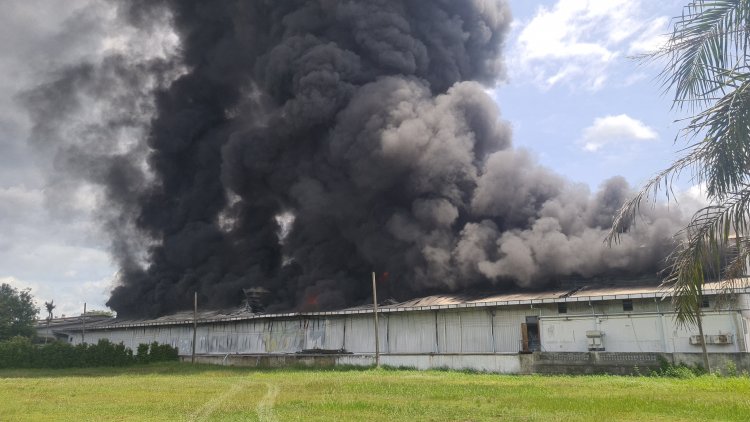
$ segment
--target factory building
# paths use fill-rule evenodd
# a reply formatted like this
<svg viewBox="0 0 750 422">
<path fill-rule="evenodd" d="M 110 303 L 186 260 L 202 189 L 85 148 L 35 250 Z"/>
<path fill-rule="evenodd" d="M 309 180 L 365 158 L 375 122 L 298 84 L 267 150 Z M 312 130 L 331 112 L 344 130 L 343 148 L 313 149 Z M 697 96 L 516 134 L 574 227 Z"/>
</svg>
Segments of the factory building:
<svg viewBox="0 0 750 422">
<path fill-rule="evenodd" d="M 585 371 L 609 365 L 622 373 L 637 365 L 649 367 L 664 359 L 675 362 L 700 362 L 702 347 L 697 328 L 680 326 L 675 320 L 669 292 L 655 286 L 620 282 L 610 286 L 570 287 L 537 292 L 505 293 L 494 295 L 440 295 L 380 306 L 378 310 L 380 363 L 389 365 L 428 368 L 443 367 L 509 373 Z M 195 334 L 195 353 L 199 361 L 233 364 L 288 364 L 292 362 L 367 365 L 374 363 L 375 347 L 375 327 L 373 310 L 370 305 L 328 312 L 258 314 L 244 308 L 227 311 L 204 311 L 197 314 L 194 333 L 193 312 L 186 312 L 148 320 L 109 320 L 89 325 L 85 334 L 85 342 L 106 338 L 134 349 L 141 343 L 160 342 L 177 347 L 182 358 L 190 359 Z M 706 285 L 702 307 L 704 334 L 707 349 L 713 361 L 733 360 L 738 367 L 747 367 L 750 315 L 750 283 L 743 279 L 731 284 L 711 283 Z M 80 330 L 68 330 L 69 340 L 74 343 L 84 340 Z"/>
<path fill-rule="evenodd" d="M 114 321 L 113 317 L 108 315 L 87 313 L 88 314 L 69 317 L 64 316 L 50 319 L 41 319 L 37 320 L 35 326 L 37 342 L 60 341 L 73 342 L 74 332 L 79 337 L 79 341 L 86 325 L 95 325 L 107 322 Z"/>
</svg>

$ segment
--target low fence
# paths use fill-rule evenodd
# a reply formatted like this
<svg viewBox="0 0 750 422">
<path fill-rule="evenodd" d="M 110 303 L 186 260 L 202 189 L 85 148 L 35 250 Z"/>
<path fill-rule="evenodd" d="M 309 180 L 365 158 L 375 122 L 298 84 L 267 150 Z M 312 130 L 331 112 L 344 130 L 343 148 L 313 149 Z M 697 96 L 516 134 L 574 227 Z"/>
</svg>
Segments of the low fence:
<svg viewBox="0 0 750 422">
<path fill-rule="evenodd" d="M 702 353 L 640 353 L 591 352 L 587 353 L 540 353 L 534 354 L 530 372 L 544 374 L 591 374 L 602 373 L 626 375 L 637 373 L 644 374 L 657 369 L 664 363 L 675 365 L 684 364 L 690 366 L 703 366 L 704 361 Z M 711 370 L 724 373 L 730 371 L 750 371 L 750 353 L 708 353 Z"/>
<path fill-rule="evenodd" d="M 381 365 L 392 367 L 405 367 L 423 370 L 434 369 L 473 370 L 492 373 L 513 374 L 566 374 L 577 375 L 605 373 L 609 374 L 628 375 L 638 373 L 645 374 L 652 370 L 658 369 L 663 362 L 674 364 L 702 365 L 703 357 L 700 353 L 624 353 L 602 352 L 536 352 L 529 354 L 381 354 L 380 359 Z M 225 355 L 196 355 L 196 362 L 232 366 L 246 366 L 267 368 L 292 366 L 331 367 L 339 365 L 370 366 L 375 365 L 375 356 L 370 354 L 227 354 Z M 708 355 L 712 370 L 721 372 L 734 371 L 750 371 L 750 353 L 713 353 Z M 181 360 L 189 362 L 190 356 L 183 356 Z"/>
</svg>

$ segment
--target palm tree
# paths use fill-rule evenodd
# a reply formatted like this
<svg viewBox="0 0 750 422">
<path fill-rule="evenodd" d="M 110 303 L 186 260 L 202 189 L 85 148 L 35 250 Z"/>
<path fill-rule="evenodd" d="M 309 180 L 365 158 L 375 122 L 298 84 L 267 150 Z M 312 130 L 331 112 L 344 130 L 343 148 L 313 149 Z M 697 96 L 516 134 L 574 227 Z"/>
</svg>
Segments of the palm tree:
<svg viewBox="0 0 750 422">
<path fill-rule="evenodd" d="M 647 60 L 664 61 L 665 65 L 660 75 L 665 91 L 674 91 L 673 108 L 691 113 L 678 138 L 684 138 L 687 144 L 683 155 L 649 181 L 636 196 L 620 209 L 608 238 L 609 243 L 618 241 L 618 235 L 634 224 L 641 205 L 654 200 L 661 188 L 669 199 L 673 198 L 672 185 L 682 172 L 688 172 L 695 183 L 704 184 L 710 205 L 697 212 L 686 227 L 676 234 L 679 245 L 670 257 L 664 285 L 672 288 L 677 320 L 685 325 L 697 325 L 702 339 L 703 335 L 701 312 L 704 282 L 713 278 L 730 280 L 725 285 L 727 291 L 733 287 L 731 280 L 743 272 L 750 252 L 750 243 L 748 239 L 750 210 L 750 69 L 748 65 L 748 49 L 750 42 L 750 0 L 698 0 L 685 5 L 682 15 L 674 19 L 671 36 L 661 49 L 646 56 Z M 722 252 L 730 248 L 737 250 L 728 260 L 722 259 Z M 703 343 L 704 363 L 710 371 L 706 349 Z"/>
<path fill-rule="evenodd" d="M 55 304 L 54 306 L 54 301 L 53 300 L 49 302 L 45 302 L 45 306 L 47 313 L 48 311 L 47 324 L 47 334 L 45 337 L 45 344 L 47 343 L 47 339 L 49 335 L 49 329 L 50 323 L 53 318 L 53 311 L 56 306 Z"/>
<path fill-rule="evenodd" d="M 56 306 L 55 304 L 54 306 L 54 302 L 53 300 L 49 302 L 45 302 L 45 306 L 47 313 L 48 311 L 48 315 L 47 319 L 49 320 L 53 319 L 53 311 Z"/>
</svg>

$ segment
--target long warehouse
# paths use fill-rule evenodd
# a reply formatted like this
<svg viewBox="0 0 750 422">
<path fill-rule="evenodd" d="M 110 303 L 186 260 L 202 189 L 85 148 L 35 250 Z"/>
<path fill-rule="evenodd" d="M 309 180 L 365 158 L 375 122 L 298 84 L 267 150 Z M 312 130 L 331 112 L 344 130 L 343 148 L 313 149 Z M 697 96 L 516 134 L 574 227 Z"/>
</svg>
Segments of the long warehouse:
<svg viewBox="0 0 750 422">
<path fill-rule="evenodd" d="M 616 364 L 645 361 L 654 365 L 658 357 L 696 363 L 702 348 L 697 328 L 682 326 L 675 321 L 669 293 L 655 285 L 641 285 L 621 282 L 617 285 L 564 288 L 539 292 L 508 293 L 486 296 L 436 295 L 378 307 L 380 358 L 382 364 L 423 368 L 444 367 L 510 373 L 534 372 L 524 362 L 533 354 L 536 364 L 555 361 L 589 363 L 609 359 Z M 261 358 L 281 359 L 282 364 L 317 356 L 324 356 L 335 364 L 368 365 L 374 363 L 375 347 L 373 308 L 368 305 L 338 311 L 272 314 L 252 313 L 248 308 L 199 312 L 194 325 L 192 311 L 146 320 L 108 320 L 65 331 L 72 343 L 95 342 L 104 338 L 134 349 L 141 343 L 159 342 L 177 347 L 181 356 L 190 358 L 194 333 L 196 339 L 195 352 L 200 361 L 234 364 L 258 364 Z M 748 327 L 750 315 L 750 283 L 744 278 L 731 284 L 711 283 L 705 286 L 702 319 L 707 350 L 714 357 L 730 357 L 744 367 L 750 342 Z"/>
</svg>

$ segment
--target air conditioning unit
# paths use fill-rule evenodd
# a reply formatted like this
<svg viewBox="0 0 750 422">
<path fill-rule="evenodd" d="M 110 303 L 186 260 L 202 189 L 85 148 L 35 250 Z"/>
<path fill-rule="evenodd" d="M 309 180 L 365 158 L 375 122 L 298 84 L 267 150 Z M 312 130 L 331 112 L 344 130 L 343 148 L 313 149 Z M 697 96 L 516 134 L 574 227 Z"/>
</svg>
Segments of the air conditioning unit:
<svg viewBox="0 0 750 422">
<path fill-rule="evenodd" d="M 590 331 L 586 331 L 586 336 L 588 340 L 588 351 L 604 351 L 605 349 L 603 344 L 603 340 L 604 332 L 599 330 L 592 330 Z"/>
<path fill-rule="evenodd" d="M 723 345 L 733 344 L 733 335 L 731 334 L 721 334 L 717 335 L 711 335 L 709 341 L 710 344 Z"/>
<path fill-rule="evenodd" d="M 707 345 L 709 344 L 718 345 L 726 345 L 733 344 L 733 334 L 719 334 L 717 335 L 704 335 L 705 340 Z M 692 335 L 689 339 L 690 345 L 701 345 L 701 335 Z"/>
</svg>

